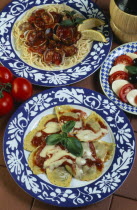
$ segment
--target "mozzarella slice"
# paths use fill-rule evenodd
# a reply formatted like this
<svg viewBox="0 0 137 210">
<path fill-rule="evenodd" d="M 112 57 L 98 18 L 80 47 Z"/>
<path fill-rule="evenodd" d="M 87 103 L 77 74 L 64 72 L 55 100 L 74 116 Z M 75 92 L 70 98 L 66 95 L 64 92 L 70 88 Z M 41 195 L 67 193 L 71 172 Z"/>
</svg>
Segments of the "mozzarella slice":
<svg viewBox="0 0 137 210">
<path fill-rule="evenodd" d="M 111 75 L 116 72 L 118 71 L 122 71 L 127 72 L 129 71 L 126 69 L 124 64 L 118 64 L 114 66 L 113 66 L 110 71 L 109 74 L 110 75 Z"/>
<path fill-rule="evenodd" d="M 137 89 L 134 89 L 130 91 L 126 96 L 127 99 L 130 104 L 136 107 L 137 107 L 137 103 L 135 103 L 135 97 L 137 97 Z"/>
<path fill-rule="evenodd" d="M 112 89 L 117 96 L 119 96 L 119 92 L 122 87 L 127 84 L 128 84 L 130 83 L 126 80 L 121 80 L 120 78 L 119 80 L 115 80 L 112 84 Z"/>
<path fill-rule="evenodd" d="M 49 133 L 55 133 L 60 131 L 60 128 L 59 123 L 55 122 L 48 122 L 46 125 L 45 129 L 43 129 L 44 132 Z"/>
<path fill-rule="evenodd" d="M 126 56 L 127 54 L 130 58 L 134 60 L 136 57 L 137 59 L 137 54 L 133 53 L 127 53 Z"/>
<path fill-rule="evenodd" d="M 79 130 L 76 135 L 76 136 L 79 140 L 84 142 L 88 142 L 96 140 L 100 138 L 106 134 L 107 132 L 107 130 L 102 128 L 96 133 L 95 133 L 91 130 Z"/>
</svg>

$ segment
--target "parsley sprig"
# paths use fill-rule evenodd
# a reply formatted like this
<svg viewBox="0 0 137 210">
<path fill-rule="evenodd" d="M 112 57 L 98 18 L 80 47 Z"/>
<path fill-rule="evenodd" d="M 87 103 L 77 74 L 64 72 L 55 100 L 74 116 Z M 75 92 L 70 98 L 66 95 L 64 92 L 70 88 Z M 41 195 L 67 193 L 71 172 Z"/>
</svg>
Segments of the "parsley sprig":
<svg viewBox="0 0 137 210">
<path fill-rule="evenodd" d="M 65 10 L 62 12 L 66 13 L 66 14 L 68 17 L 68 19 L 64 20 L 60 23 L 60 25 L 65 26 L 75 26 L 82 23 L 85 19 L 83 18 L 78 17 L 74 17 L 74 14 L 77 12 L 73 11 L 69 11 Z"/>
</svg>

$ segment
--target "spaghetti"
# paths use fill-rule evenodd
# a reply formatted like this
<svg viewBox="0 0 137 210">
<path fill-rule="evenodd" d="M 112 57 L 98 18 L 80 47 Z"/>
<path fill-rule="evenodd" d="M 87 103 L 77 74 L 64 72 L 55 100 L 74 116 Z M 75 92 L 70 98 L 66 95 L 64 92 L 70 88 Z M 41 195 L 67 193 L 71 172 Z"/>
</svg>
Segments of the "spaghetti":
<svg viewBox="0 0 137 210">
<path fill-rule="evenodd" d="M 93 43 L 89 40 L 86 40 L 81 36 L 76 27 L 69 27 L 69 33 L 67 32 L 69 35 L 72 29 L 75 34 L 75 38 L 74 42 L 70 43 L 66 42 L 67 37 L 63 42 L 63 44 L 60 48 L 60 44 L 62 41 L 58 41 L 58 36 L 62 37 L 62 33 L 61 29 L 65 29 L 57 23 L 54 23 L 54 27 L 56 27 L 56 33 L 49 42 L 49 36 L 48 39 L 48 45 L 51 50 L 47 49 L 45 42 L 47 43 L 47 40 L 40 38 L 38 46 L 33 46 L 34 42 L 29 41 L 32 40 L 32 36 L 38 36 L 43 37 L 46 30 L 49 32 L 48 36 L 50 35 L 51 29 L 53 30 L 52 18 L 57 14 L 61 17 L 66 18 L 63 11 L 73 11 L 72 8 L 64 4 L 54 4 L 50 5 L 44 5 L 42 8 L 38 7 L 34 7 L 27 12 L 23 17 L 14 24 L 13 30 L 13 34 L 14 38 L 15 48 L 20 54 L 21 59 L 28 64 L 33 67 L 45 70 L 62 70 L 67 69 L 77 64 L 83 60 L 89 52 Z M 32 21 L 34 13 L 40 12 L 40 10 L 45 12 L 47 14 L 46 18 L 48 17 L 49 24 L 47 30 L 47 27 L 43 33 L 43 25 L 40 30 L 39 25 L 40 23 L 40 19 L 39 17 L 38 22 L 34 22 L 38 32 L 36 33 L 34 29 L 33 24 L 30 27 L 28 20 Z M 51 62 L 48 60 L 52 57 L 56 58 L 55 62 Z M 83 18 L 80 13 L 77 13 L 73 16 Z M 27 28 L 25 32 L 21 29 L 25 26 Z M 56 44 L 56 50 L 53 46 L 55 41 L 58 46 Z M 26 41 L 27 38 L 27 43 Z"/>
</svg>

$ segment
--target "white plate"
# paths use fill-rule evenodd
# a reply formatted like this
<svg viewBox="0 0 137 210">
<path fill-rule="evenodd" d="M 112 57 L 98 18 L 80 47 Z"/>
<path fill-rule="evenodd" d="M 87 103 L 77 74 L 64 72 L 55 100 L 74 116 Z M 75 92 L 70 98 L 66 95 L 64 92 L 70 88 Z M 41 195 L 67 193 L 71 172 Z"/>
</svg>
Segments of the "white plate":
<svg viewBox="0 0 137 210">
<path fill-rule="evenodd" d="M 97 6 L 97 5 L 90 0 L 32 0 L 18 0 L 20 1 L 13 0 L 3 11 L 1 14 L 0 23 L 0 62 L 5 66 L 11 70 L 15 76 L 20 77 L 24 77 L 31 81 L 33 84 L 43 86 L 52 87 L 68 85 L 75 83 L 82 80 L 86 78 L 92 74 L 97 70 L 98 70 L 101 65 L 108 54 L 110 50 L 112 41 L 112 35 L 108 21 L 102 12 Z M 108 42 L 107 43 L 97 42 L 93 42 L 93 44 L 90 52 L 82 62 L 70 68 L 65 70 L 55 71 L 48 71 L 35 68 L 27 64 L 22 60 L 21 61 L 20 56 L 15 50 L 12 34 L 12 30 L 13 26 L 17 19 L 21 17 L 27 10 L 33 8 L 31 7 L 37 6 L 42 7 L 43 4 L 58 4 L 56 3 L 62 4 L 64 3 L 78 11 L 87 18 L 95 17 L 101 19 L 105 21 L 105 25 L 97 28 L 97 30 L 103 33 L 106 38 Z"/>
<path fill-rule="evenodd" d="M 119 106 L 122 109 L 127 112 L 132 114 L 137 115 L 137 107 L 135 107 L 129 104 L 123 102 L 119 100 L 117 96 L 115 95 L 110 86 L 108 81 L 110 69 L 112 68 L 113 63 L 116 58 L 117 57 L 123 54 L 130 53 L 128 52 L 132 53 L 137 51 L 137 42 L 131 42 L 129 43 L 128 43 L 121 45 L 113 50 L 114 51 L 111 51 L 105 60 L 101 68 L 100 73 L 100 82 L 103 90 L 106 96 Z"/>
<path fill-rule="evenodd" d="M 53 205 L 65 207 L 76 207 L 85 206 L 99 201 L 105 198 L 111 194 L 121 185 L 128 175 L 132 166 L 135 154 L 135 139 L 133 130 L 127 117 L 121 109 L 103 95 L 94 91 L 86 89 L 73 87 L 61 87 L 47 90 L 34 96 L 24 103 L 18 109 L 13 115 L 8 123 L 5 131 L 3 148 L 6 165 L 11 175 L 21 188 L 35 198 Z M 24 138 L 27 133 L 36 126 L 41 117 L 45 115 L 53 112 L 54 105 L 55 106 L 67 104 L 81 109 L 85 111 L 89 114 L 92 110 L 98 113 L 106 122 L 108 124 L 109 132 L 103 139 L 104 141 L 116 143 L 115 155 L 106 163 L 105 168 L 101 176 L 97 179 L 91 182 L 84 182 L 73 179 L 70 187 L 66 188 L 56 186 L 50 183 L 45 175 L 34 175 L 28 165 L 27 160 L 29 153 L 23 149 Z"/>
</svg>

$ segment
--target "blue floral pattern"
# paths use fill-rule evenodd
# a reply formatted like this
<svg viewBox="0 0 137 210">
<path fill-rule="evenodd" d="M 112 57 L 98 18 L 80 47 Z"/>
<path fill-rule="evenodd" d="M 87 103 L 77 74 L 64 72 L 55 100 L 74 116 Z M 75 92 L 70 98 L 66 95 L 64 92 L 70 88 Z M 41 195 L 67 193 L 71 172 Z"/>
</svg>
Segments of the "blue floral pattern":
<svg viewBox="0 0 137 210">
<path fill-rule="evenodd" d="M 135 137 L 131 126 L 125 114 L 111 101 L 104 96 L 91 90 L 74 87 L 61 87 L 43 91 L 43 92 L 36 95 L 20 106 L 16 112 L 13 115 L 6 128 L 4 138 L 4 154 L 7 167 L 15 181 L 28 193 L 32 196 L 47 203 L 59 206 L 73 207 L 84 206 L 101 200 L 111 194 L 121 185 L 128 175 L 132 166 L 135 154 Z M 116 145 L 115 155 L 112 163 L 108 170 L 98 179 L 87 185 L 75 188 L 62 188 L 51 184 L 43 180 L 38 176 L 33 174 L 29 167 L 24 154 L 23 143 L 24 136 L 29 124 L 45 111 L 57 105 L 62 105 L 65 104 L 78 105 L 95 111 L 102 116 L 109 126 L 113 133 L 115 139 Z"/>
<path fill-rule="evenodd" d="M 104 15 L 96 5 L 90 0 L 36 0 L 32 1 L 28 0 L 13 0 L 3 11 L 1 14 L 0 23 L 0 57 L 1 63 L 12 71 L 16 76 L 20 77 L 24 77 L 30 80 L 34 84 L 42 86 L 52 87 L 59 86 L 69 85 L 82 80 L 92 74 L 97 70 L 98 70 L 100 66 L 103 62 L 110 50 L 112 40 L 112 36 L 108 22 Z M 13 25 L 19 16 L 23 14 L 27 10 L 34 6 L 37 6 L 45 4 L 54 4 L 57 3 L 65 3 L 71 7 L 81 12 L 84 16 L 88 18 L 95 17 L 104 20 L 106 24 L 103 26 L 97 29 L 104 34 L 108 42 L 107 43 L 95 42 L 93 44 L 91 51 L 84 60 L 80 63 L 71 68 L 67 69 L 63 71 L 46 71 L 42 70 L 32 67 L 25 63 L 21 60 L 13 49 L 12 44 L 11 37 L 12 37 L 11 33 Z"/>
</svg>

